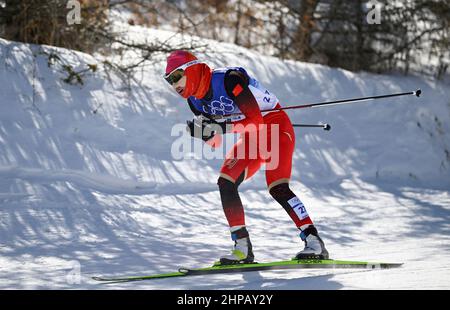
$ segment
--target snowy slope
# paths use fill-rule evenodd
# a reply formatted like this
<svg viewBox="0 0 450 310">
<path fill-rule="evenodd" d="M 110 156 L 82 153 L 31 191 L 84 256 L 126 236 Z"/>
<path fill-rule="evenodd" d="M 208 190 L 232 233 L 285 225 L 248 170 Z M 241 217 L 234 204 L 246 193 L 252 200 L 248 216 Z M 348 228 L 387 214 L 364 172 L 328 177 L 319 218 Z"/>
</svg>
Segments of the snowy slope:
<svg viewBox="0 0 450 310">
<path fill-rule="evenodd" d="M 192 117 L 186 104 L 172 92 L 161 77 L 164 62 L 156 61 L 132 81 L 129 89 L 116 74 L 99 66 L 99 71 L 83 76 L 84 85 L 70 85 L 61 81 L 67 76 L 58 64 L 49 65 L 44 52 L 56 51 L 63 62 L 81 69 L 98 62 L 91 56 L 66 50 L 15 43 L 0 39 L 0 288 L 104 288 L 89 279 L 94 275 L 133 275 L 176 270 L 181 265 L 189 267 L 209 265 L 220 255 L 229 250 L 231 244 L 216 185 L 221 159 L 208 160 L 190 153 L 180 159 L 172 157 L 173 143 L 180 137 L 172 135 L 172 127 Z M 267 57 L 233 45 L 207 41 L 215 46 L 213 53 L 197 55 L 216 66 L 242 65 L 278 96 L 284 105 L 422 89 L 423 97 L 418 99 L 413 96 L 375 102 L 288 112 L 296 123 L 329 122 L 333 128 L 330 132 L 314 129 L 298 130 L 292 186 L 304 202 L 320 230 L 334 259 L 380 260 L 406 263 L 402 269 L 385 271 L 282 271 L 163 280 L 111 286 L 123 288 L 208 289 L 269 289 L 450 288 L 450 268 L 446 264 L 450 258 L 450 86 L 425 78 L 359 73 Z M 242 185 L 242 199 L 246 207 L 247 220 L 257 260 L 285 259 L 293 256 L 301 246 L 296 230 L 284 210 L 271 199 L 265 188 L 264 173 L 259 172 L 252 180 Z M 128 35 L 163 40 L 173 35 L 168 32 L 132 27 Z"/>
</svg>

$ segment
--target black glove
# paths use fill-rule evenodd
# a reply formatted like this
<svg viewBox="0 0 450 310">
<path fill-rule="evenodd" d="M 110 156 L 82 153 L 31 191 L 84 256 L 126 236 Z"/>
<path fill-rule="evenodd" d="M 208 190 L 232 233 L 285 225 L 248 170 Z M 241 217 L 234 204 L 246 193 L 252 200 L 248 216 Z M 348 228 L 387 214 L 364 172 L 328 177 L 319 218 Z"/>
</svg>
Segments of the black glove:
<svg viewBox="0 0 450 310">
<path fill-rule="evenodd" d="M 227 132 L 227 125 L 230 122 L 223 122 L 219 123 L 213 120 L 201 119 L 195 119 L 191 121 L 187 121 L 187 130 L 193 138 L 200 138 L 205 142 L 213 138 L 215 134 L 220 130 L 223 134 Z"/>
<path fill-rule="evenodd" d="M 213 138 L 215 134 L 209 127 L 207 130 L 208 123 L 200 119 L 195 119 L 191 121 L 187 121 L 187 130 L 193 138 L 200 138 L 205 142 Z"/>
</svg>

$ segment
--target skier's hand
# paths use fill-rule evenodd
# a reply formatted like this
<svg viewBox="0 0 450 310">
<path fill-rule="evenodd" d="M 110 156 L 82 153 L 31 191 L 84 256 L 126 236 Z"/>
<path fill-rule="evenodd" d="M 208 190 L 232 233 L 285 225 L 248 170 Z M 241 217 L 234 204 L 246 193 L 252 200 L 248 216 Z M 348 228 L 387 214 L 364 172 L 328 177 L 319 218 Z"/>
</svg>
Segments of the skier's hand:
<svg viewBox="0 0 450 310">
<path fill-rule="evenodd" d="M 198 119 L 194 119 L 191 121 L 187 121 L 187 130 L 190 134 L 192 137 L 201 139 L 206 142 L 214 137 L 215 133 L 209 125 L 209 123 L 197 118 Z"/>
<path fill-rule="evenodd" d="M 231 129 L 231 122 L 227 120 L 226 120 L 222 122 L 218 122 L 214 120 L 210 119 L 206 119 L 202 121 L 205 125 L 207 129 L 208 128 L 213 131 L 217 134 L 222 134 L 222 135 L 230 131 Z"/>
<path fill-rule="evenodd" d="M 225 134 L 229 128 L 228 124 L 231 124 L 227 121 L 220 123 L 210 119 L 196 118 L 191 121 L 187 121 L 187 130 L 191 136 L 196 138 L 200 138 L 205 141 L 205 142 L 209 140 L 217 134 Z"/>
</svg>

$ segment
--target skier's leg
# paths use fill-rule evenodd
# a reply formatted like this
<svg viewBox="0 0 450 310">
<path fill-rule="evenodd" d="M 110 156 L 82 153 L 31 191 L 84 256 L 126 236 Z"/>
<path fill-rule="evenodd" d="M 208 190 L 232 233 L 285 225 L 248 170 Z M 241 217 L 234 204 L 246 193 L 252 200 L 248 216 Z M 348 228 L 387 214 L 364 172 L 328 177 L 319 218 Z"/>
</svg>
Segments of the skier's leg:
<svg viewBox="0 0 450 310">
<path fill-rule="evenodd" d="M 278 133 L 278 137 L 270 135 L 267 137 L 270 139 L 274 139 L 278 138 L 278 150 L 272 150 L 272 156 L 278 156 L 278 165 L 266 170 L 266 179 L 269 192 L 274 199 L 284 208 L 295 224 L 300 229 L 305 229 L 313 223 L 300 199 L 293 193 L 289 186 L 289 180 L 291 175 L 292 165 L 292 159 L 295 143 L 295 136 L 293 130 L 289 130 L 288 128 L 281 128 Z"/>
<path fill-rule="evenodd" d="M 328 259 L 328 253 L 321 238 L 319 236 L 317 230 L 314 225 L 302 202 L 292 191 L 289 186 L 289 181 L 292 169 L 292 158 L 295 145 L 295 135 L 292 126 L 283 126 L 279 132 L 278 165 L 269 170 L 266 170 L 266 179 L 269 191 L 273 198 L 284 208 L 295 224 L 301 231 L 300 236 L 305 243 L 305 249 L 296 255 L 296 259 L 309 258 L 317 258 Z M 269 135 L 269 139 L 276 138 Z"/>
<path fill-rule="evenodd" d="M 228 154 L 226 159 L 221 169 L 221 174 L 218 180 L 219 189 L 224 212 L 230 227 L 231 237 L 235 244 L 232 253 L 221 257 L 220 264 L 253 263 L 254 257 L 248 232 L 245 225 L 245 218 L 244 209 L 238 191 L 238 187 L 246 178 L 250 178 L 261 166 L 261 162 L 257 159 L 241 158 L 236 158 L 236 149 L 242 146 L 243 141 L 241 139 Z"/>
<path fill-rule="evenodd" d="M 223 209 L 231 230 L 245 226 L 245 215 L 244 210 L 238 191 L 238 187 L 245 179 L 249 179 L 260 167 L 262 163 L 259 159 L 251 159 L 245 154 L 239 158 L 237 156 L 239 148 L 245 147 L 244 143 L 246 143 L 244 139 L 240 139 L 228 153 L 220 172 L 220 176 L 217 182 L 219 188 Z"/>
<path fill-rule="evenodd" d="M 232 181 L 225 176 L 221 175 L 217 182 L 218 185 L 223 209 L 230 228 L 239 227 L 245 226 L 245 215 L 243 207 L 238 191 L 238 183 Z M 243 177 L 244 172 L 240 173 Z"/>
<path fill-rule="evenodd" d="M 272 187 L 269 192 L 275 200 L 285 209 L 295 224 L 301 231 L 300 236 L 305 243 L 305 248 L 296 255 L 296 259 L 304 259 L 313 258 L 328 259 L 329 255 L 326 249 L 323 241 L 320 237 L 302 202 L 291 190 L 288 183 L 282 183 Z"/>
<path fill-rule="evenodd" d="M 302 230 L 306 229 L 310 225 L 314 225 L 310 217 L 307 212 L 305 207 L 302 202 L 292 191 L 289 186 L 289 183 L 285 182 L 271 187 L 269 191 L 272 197 L 284 208 L 295 224 L 298 229 Z"/>
</svg>

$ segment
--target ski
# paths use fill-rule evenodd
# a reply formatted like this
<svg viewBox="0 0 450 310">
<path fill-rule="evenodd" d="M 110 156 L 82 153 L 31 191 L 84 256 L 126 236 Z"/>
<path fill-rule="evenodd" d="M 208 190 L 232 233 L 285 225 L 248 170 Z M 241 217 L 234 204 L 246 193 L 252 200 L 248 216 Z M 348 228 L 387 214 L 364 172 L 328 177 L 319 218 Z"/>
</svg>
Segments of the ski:
<svg viewBox="0 0 450 310">
<path fill-rule="evenodd" d="M 313 259 L 309 260 L 294 260 L 260 263 L 228 265 L 215 265 L 211 267 L 201 268 L 181 268 L 176 272 L 166 273 L 144 276 L 116 277 L 92 277 L 93 280 L 104 282 L 128 282 L 167 278 L 182 277 L 200 275 L 232 273 L 272 270 L 295 269 L 382 269 L 397 268 L 402 266 L 402 263 L 365 262 L 361 261 L 331 260 L 324 260 Z"/>
</svg>

